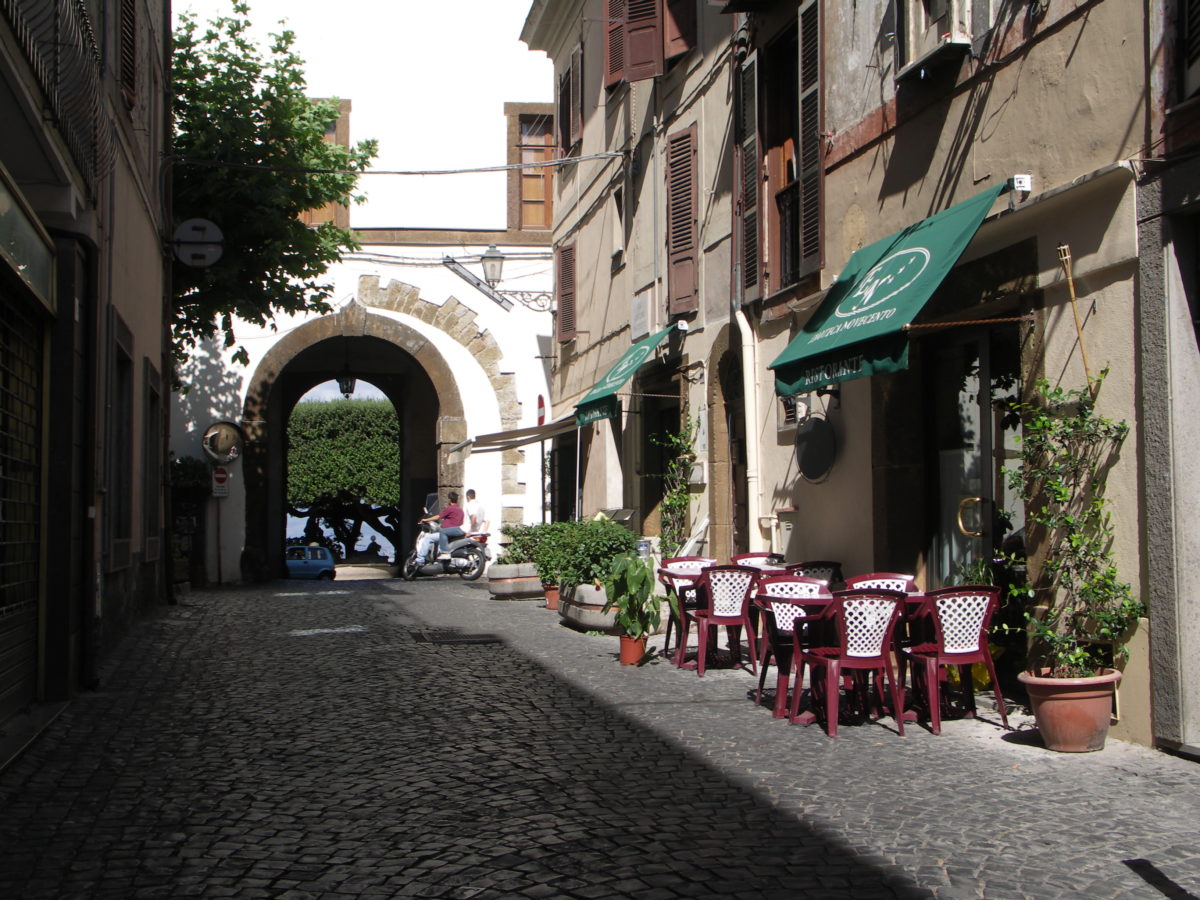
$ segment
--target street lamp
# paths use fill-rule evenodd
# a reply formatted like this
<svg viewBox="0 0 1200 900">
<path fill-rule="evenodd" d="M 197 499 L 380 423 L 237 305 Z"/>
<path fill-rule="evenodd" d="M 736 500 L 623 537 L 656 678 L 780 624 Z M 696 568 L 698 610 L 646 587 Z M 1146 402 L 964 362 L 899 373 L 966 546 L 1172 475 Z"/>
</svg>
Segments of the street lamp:
<svg viewBox="0 0 1200 900">
<path fill-rule="evenodd" d="M 504 261 L 504 257 L 493 242 L 481 256 L 484 279 L 490 287 L 495 288 L 500 281 Z"/>
</svg>

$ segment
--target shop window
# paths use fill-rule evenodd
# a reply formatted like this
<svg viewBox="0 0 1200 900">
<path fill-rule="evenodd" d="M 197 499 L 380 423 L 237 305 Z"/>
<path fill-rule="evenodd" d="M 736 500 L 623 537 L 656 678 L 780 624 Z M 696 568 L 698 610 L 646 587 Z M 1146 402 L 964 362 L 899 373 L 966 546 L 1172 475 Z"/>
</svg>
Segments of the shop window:
<svg viewBox="0 0 1200 900">
<path fill-rule="evenodd" d="M 133 463 L 132 454 L 134 431 L 133 398 L 134 394 L 133 339 L 131 331 L 114 310 L 112 320 L 111 366 L 109 392 L 108 475 L 108 487 L 106 500 L 108 540 L 108 571 L 125 568 L 130 564 L 132 525 Z"/>
<path fill-rule="evenodd" d="M 573 340 L 576 335 L 576 287 L 575 244 L 555 248 L 555 271 L 557 310 L 556 317 L 556 338 L 561 344 Z"/>
<path fill-rule="evenodd" d="M 143 361 L 144 372 L 143 387 L 144 391 L 143 476 L 143 534 L 145 561 L 152 562 L 159 558 L 162 515 L 161 497 L 162 493 L 162 429 L 161 378 L 148 358 Z"/>
</svg>

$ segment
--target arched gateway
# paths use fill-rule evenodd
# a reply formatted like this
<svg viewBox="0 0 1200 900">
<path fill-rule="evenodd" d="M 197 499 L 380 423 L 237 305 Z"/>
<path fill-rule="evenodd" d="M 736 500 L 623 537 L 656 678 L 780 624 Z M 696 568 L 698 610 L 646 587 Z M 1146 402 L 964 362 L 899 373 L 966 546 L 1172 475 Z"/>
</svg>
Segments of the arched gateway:
<svg viewBox="0 0 1200 900">
<path fill-rule="evenodd" d="M 449 459 L 446 450 L 468 437 L 462 399 L 452 368 L 430 337 L 400 319 L 397 313 L 412 316 L 463 345 L 483 367 L 496 394 L 504 423 L 515 422 L 519 412 L 509 375 L 499 373 L 500 351 L 490 333 L 477 329 L 474 313 L 452 298 L 441 306 L 421 299 L 417 288 L 393 281 L 382 289 L 374 276 L 360 279 L 358 296 L 339 311 L 303 324 L 282 336 L 262 358 L 247 384 L 242 421 L 247 441 L 242 463 L 246 490 L 244 549 L 241 562 L 244 581 L 277 578 L 286 527 L 286 423 L 297 401 L 314 386 L 347 375 L 373 383 L 394 405 L 401 425 L 401 511 L 416 514 L 426 493 L 462 487 L 463 462 Z M 402 521 L 401 547 L 412 541 L 413 521 Z"/>
</svg>

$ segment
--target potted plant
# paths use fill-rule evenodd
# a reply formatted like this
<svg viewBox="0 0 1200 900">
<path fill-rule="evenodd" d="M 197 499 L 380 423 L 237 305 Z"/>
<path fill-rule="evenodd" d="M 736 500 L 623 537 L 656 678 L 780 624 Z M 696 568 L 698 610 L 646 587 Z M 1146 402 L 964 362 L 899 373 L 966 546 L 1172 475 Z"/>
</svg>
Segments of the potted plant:
<svg viewBox="0 0 1200 900">
<path fill-rule="evenodd" d="M 1106 475 L 1128 431 L 1128 425 L 1096 414 L 1095 403 L 1106 369 L 1083 390 L 1052 389 L 1045 379 L 1037 381 L 1033 399 L 1013 404 L 1024 424 L 1018 465 L 1007 472 L 1009 482 L 1026 504 L 1026 531 L 1037 551 L 1032 561 L 1033 581 L 1009 590 L 1027 603 L 1025 615 L 1030 640 L 1028 670 L 1017 675 L 1028 692 L 1039 732 L 1048 749 L 1071 752 L 1098 750 L 1104 745 L 1111 715 L 1113 691 L 1121 676 L 1119 669 L 1127 654 L 1124 645 L 1145 608 L 1134 596 L 1130 584 L 1121 580 L 1112 555 L 1113 534 L 1104 491 Z"/>
<path fill-rule="evenodd" d="M 655 582 L 652 561 L 641 557 L 632 551 L 626 551 L 614 558 L 603 580 L 607 597 L 604 612 L 616 611 L 616 622 L 620 630 L 620 661 L 622 665 L 636 665 L 645 657 L 648 635 L 659 625 L 661 612 L 660 599 L 654 595 Z"/>
<path fill-rule="evenodd" d="M 534 526 L 536 537 L 532 552 L 533 561 L 542 584 L 547 609 L 558 610 L 560 591 L 566 582 L 568 562 L 571 552 L 572 534 L 577 523 L 571 522 L 552 522 Z"/>
</svg>

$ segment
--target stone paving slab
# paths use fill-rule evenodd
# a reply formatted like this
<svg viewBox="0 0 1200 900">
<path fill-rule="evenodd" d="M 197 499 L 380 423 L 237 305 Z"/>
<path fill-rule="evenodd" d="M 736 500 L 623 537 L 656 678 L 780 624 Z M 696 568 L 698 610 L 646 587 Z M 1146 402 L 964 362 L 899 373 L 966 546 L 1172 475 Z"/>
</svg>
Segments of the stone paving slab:
<svg viewBox="0 0 1200 900">
<path fill-rule="evenodd" d="M 113 658 L 98 690 L 74 700 L 33 747 L 0 776 L 0 898 L 121 897 L 382 897 L 1109 898 L 1200 897 L 1200 765 L 1112 740 L 1099 754 L 1061 755 L 1042 750 L 1024 717 L 1011 717 L 1022 730 L 1004 733 L 993 715 L 946 722 L 941 737 L 913 724 L 902 739 L 891 721 L 841 727 L 835 741 L 815 727 L 790 726 L 748 700 L 757 681 L 741 670 L 681 671 L 658 658 L 638 668 L 616 664 L 616 638 L 572 632 L 537 601 L 491 601 L 482 582 L 362 580 L 194 592 L 136 628 Z"/>
</svg>

